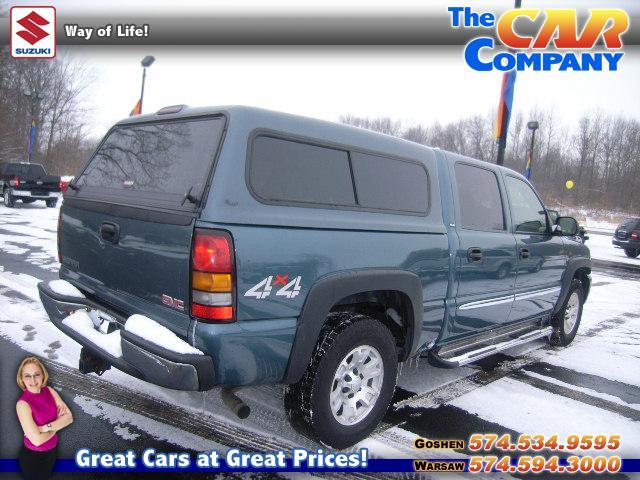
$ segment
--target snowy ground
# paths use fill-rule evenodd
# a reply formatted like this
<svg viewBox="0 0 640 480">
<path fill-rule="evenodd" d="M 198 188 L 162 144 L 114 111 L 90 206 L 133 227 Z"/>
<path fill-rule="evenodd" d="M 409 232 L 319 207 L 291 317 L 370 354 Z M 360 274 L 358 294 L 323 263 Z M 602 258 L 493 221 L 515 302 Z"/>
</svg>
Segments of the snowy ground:
<svg viewBox="0 0 640 480">
<path fill-rule="evenodd" d="M 382 427 L 359 445 L 368 447 L 372 456 L 387 458 L 415 457 L 444 458 L 464 458 L 461 452 L 414 450 L 411 442 L 418 436 L 437 438 L 466 438 L 477 431 L 551 434 L 610 433 L 622 434 L 622 458 L 640 458 L 640 288 L 640 280 L 594 273 L 592 293 L 585 308 L 579 335 L 567 349 L 551 348 L 541 341 L 500 357 L 487 381 L 478 380 L 484 373 L 476 366 L 449 370 L 430 367 L 425 360 L 413 360 L 402 365 L 399 379 L 396 409 L 388 415 Z M 54 278 L 59 265 L 56 260 L 56 226 L 58 210 L 36 204 L 9 209 L 0 204 L 0 335 L 27 351 L 76 368 L 80 347 L 50 323 L 39 301 L 36 285 L 40 280 Z M 217 389 L 204 393 L 178 392 L 151 385 L 111 369 L 101 379 L 137 393 L 147 393 L 186 412 L 195 412 L 264 440 L 266 445 L 318 447 L 290 427 L 282 410 L 282 390 L 277 385 L 243 389 L 241 395 L 252 408 L 252 415 L 244 421 L 233 418 L 221 401 Z M 78 395 L 74 407 L 112 423 L 115 433 L 126 439 L 135 437 L 137 431 L 143 431 L 156 438 L 166 439 L 179 447 L 199 450 L 229 447 L 231 443 L 221 444 L 185 429 L 178 428 L 110 403 Z M 590 234 L 593 258 L 629 262 L 622 251 L 612 248 L 609 237 Z M 24 270 L 15 267 L 24 263 Z"/>
<path fill-rule="evenodd" d="M 633 258 L 627 257 L 623 249 L 614 247 L 612 243 L 612 234 L 602 234 L 588 233 L 589 239 L 585 244 L 590 248 L 591 254 L 594 259 L 610 261 L 610 262 L 623 263 L 640 267 L 640 256 Z"/>
</svg>

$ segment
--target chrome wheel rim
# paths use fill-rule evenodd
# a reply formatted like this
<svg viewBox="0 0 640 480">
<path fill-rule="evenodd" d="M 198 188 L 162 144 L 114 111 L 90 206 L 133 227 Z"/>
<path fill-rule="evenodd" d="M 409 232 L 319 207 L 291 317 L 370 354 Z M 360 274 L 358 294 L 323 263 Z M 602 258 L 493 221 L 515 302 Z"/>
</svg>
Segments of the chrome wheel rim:
<svg viewBox="0 0 640 480">
<path fill-rule="evenodd" d="M 373 409 L 381 392 L 384 376 L 384 367 L 382 357 L 377 348 L 367 345 L 361 345 L 350 351 L 342 360 L 335 371 L 329 398 L 331 410 L 336 421 L 345 426 L 355 425 L 367 416 Z"/>
<path fill-rule="evenodd" d="M 565 333 L 570 333 L 574 328 L 577 321 L 579 310 L 579 298 L 578 293 L 574 291 L 569 298 L 565 309 L 564 320 L 564 325 Z"/>
</svg>

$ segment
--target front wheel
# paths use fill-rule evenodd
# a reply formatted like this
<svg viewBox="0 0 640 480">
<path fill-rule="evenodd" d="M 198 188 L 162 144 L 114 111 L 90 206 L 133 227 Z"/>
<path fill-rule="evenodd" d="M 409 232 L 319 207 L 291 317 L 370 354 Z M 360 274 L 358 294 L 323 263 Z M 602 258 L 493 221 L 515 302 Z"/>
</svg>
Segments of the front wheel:
<svg viewBox="0 0 640 480">
<path fill-rule="evenodd" d="M 551 343 L 555 345 L 566 346 L 570 344 L 575 338 L 581 319 L 584 300 L 584 294 L 582 284 L 579 280 L 574 279 L 571 284 L 564 304 L 560 311 L 553 317 L 553 321 L 554 331 L 551 338 Z"/>
<path fill-rule="evenodd" d="M 285 409 L 293 426 L 304 434 L 334 448 L 341 449 L 350 446 L 367 437 L 379 423 L 386 412 L 394 394 L 397 372 L 397 356 L 394 339 L 387 327 L 377 321 L 363 315 L 341 312 L 330 315 L 314 350 L 310 364 L 299 382 L 288 387 L 285 393 Z"/>
<path fill-rule="evenodd" d="M 640 253 L 640 249 L 624 249 L 624 251 L 627 257 L 634 258 L 636 258 Z"/>
</svg>

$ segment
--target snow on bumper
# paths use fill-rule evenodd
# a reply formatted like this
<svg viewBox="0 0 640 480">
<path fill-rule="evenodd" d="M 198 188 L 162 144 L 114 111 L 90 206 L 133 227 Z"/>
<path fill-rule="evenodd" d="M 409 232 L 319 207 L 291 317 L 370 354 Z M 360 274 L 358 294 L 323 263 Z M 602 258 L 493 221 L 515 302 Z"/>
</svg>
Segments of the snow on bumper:
<svg viewBox="0 0 640 480">
<path fill-rule="evenodd" d="M 157 385 L 179 390 L 203 391 L 212 388 L 215 382 L 212 358 L 193 347 L 166 328 L 149 318 L 141 315 L 132 315 L 128 319 L 92 300 L 87 298 L 71 284 L 63 280 L 56 280 L 51 282 L 40 282 L 38 286 L 41 300 L 53 324 L 96 356 L 100 357 L 116 368 L 136 377 Z M 116 329 L 99 330 L 101 319 L 112 319 Z"/>
</svg>

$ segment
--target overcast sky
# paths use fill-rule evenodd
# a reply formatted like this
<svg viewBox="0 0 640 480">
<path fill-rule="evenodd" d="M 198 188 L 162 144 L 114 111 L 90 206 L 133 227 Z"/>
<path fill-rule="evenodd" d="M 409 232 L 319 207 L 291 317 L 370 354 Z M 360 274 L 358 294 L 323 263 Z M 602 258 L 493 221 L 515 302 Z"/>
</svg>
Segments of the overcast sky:
<svg viewBox="0 0 640 480">
<path fill-rule="evenodd" d="M 255 106 L 337 121 L 339 115 L 348 113 L 369 117 L 388 116 L 408 124 L 417 123 L 427 125 L 434 121 L 447 122 L 473 114 L 485 114 L 496 108 L 502 75 L 498 72 L 477 73 L 468 67 L 462 57 L 462 47 L 450 47 L 446 49 L 423 48 L 313 49 L 287 50 L 266 48 L 259 50 L 247 49 L 185 48 L 67 47 L 67 53 L 84 62 L 94 70 L 95 78 L 91 94 L 91 132 L 99 137 L 113 123 L 129 114 L 140 94 L 141 74 L 140 60 L 147 54 L 155 55 L 156 61 L 147 71 L 143 111 L 147 113 L 172 104 L 186 104 L 192 106 L 239 104 Z M 518 75 L 513 109 L 528 112 L 532 107 L 553 108 L 560 119 L 571 125 L 581 115 L 594 109 L 640 118 L 640 96 L 637 91 L 640 75 L 640 48 L 626 50 L 618 72 L 523 72 Z"/>
<path fill-rule="evenodd" d="M 463 58 L 463 46 L 441 47 L 390 47 L 240 48 L 208 46 L 180 47 L 149 46 L 72 47 L 58 46 L 58 52 L 82 61 L 95 72 L 91 92 L 91 114 L 88 119 L 92 135 L 101 136 L 112 123 L 128 115 L 139 96 L 142 70 L 139 61 L 146 55 L 153 55 L 157 60 L 147 71 L 144 105 L 145 113 L 173 104 L 187 104 L 191 106 L 245 104 L 332 120 L 345 113 L 369 117 L 388 116 L 408 124 L 430 124 L 434 121 L 447 122 L 473 114 L 487 114 L 497 107 L 501 78 L 500 72 L 479 73 L 469 69 Z M 514 109 L 528 112 L 532 107 L 553 108 L 560 119 L 571 126 L 581 114 L 596 109 L 640 119 L 640 96 L 637 91 L 640 75 L 640 47 L 625 47 L 625 56 L 620 63 L 618 72 L 521 72 L 517 78 Z M 467 2 L 408 0 L 393 1 L 335 0 L 299 2 L 279 0 L 266 5 L 256 0 L 205 2 L 190 0 L 180 3 L 139 1 L 132 5 L 126 1 L 82 2 L 56 1 L 59 23 L 68 15 L 97 16 L 107 13 L 123 17 L 145 13 L 153 16 L 207 14 L 309 14 L 324 13 L 349 15 L 366 14 L 404 14 L 446 11 L 449 5 L 471 5 L 480 10 L 501 10 L 513 7 L 513 1 L 485 1 Z M 527 8 L 563 7 L 624 8 L 634 16 L 640 9 L 638 0 L 564 1 L 522 0 Z"/>
</svg>

